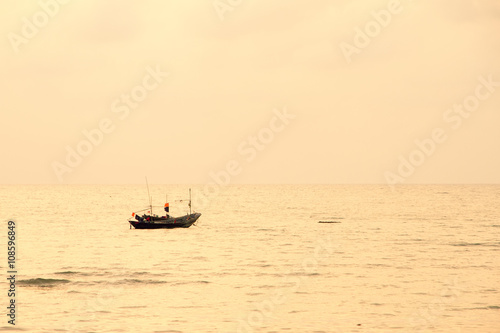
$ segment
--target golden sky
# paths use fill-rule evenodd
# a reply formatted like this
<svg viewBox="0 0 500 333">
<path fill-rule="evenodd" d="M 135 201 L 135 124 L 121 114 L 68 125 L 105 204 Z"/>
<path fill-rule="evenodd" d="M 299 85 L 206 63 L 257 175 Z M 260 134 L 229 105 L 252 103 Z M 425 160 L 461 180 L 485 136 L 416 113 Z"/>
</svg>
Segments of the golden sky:
<svg viewBox="0 0 500 333">
<path fill-rule="evenodd" d="M 500 3 L 496 0 L 430 1 L 224 0 L 112 0 L 106 1 L 54 0 L 26 1 L 7 0 L 0 3 L 0 92 L 2 155 L 0 183 L 142 183 L 146 174 L 152 183 L 206 183 L 227 172 L 231 183 L 500 183 L 500 165 Z"/>
</svg>

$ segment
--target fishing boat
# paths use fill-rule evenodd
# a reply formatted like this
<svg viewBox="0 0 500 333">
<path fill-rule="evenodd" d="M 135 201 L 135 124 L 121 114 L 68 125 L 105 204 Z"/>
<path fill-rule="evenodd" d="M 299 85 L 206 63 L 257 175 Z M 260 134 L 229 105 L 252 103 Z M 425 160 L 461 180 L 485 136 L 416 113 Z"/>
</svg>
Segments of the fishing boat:
<svg viewBox="0 0 500 333">
<path fill-rule="evenodd" d="M 193 213 L 179 217 L 148 215 L 145 214 L 141 216 L 135 214 L 136 220 L 129 220 L 130 225 L 136 229 L 160 229 L 183 228 L 188 228 L 196 222 L 201 215 L 200 213 Z"/>
<path fill-rule="evenodd" d="M 188 228 L 196 222 L 201 215 L 201 213 L 191 212 L 191 188 L 189 191 L 190 196 L 189 199 L 189 214 L 178 217 L 169 216 L 169 204 L 168 202 L 164 204 L 165 215 L 159 216 L 153 213 L 152 200 L 150 196 L 150 208 L 138 212 L 148 211 L 142 215 L 135 212 L 132 213 L 132 219 L 129 220 L 130 228 L 134 227 L 136 229 L 161 229 L 184 228 Z M 148 195 L 149 193 L 149 185 L 148 187 Z"/>
</svg>

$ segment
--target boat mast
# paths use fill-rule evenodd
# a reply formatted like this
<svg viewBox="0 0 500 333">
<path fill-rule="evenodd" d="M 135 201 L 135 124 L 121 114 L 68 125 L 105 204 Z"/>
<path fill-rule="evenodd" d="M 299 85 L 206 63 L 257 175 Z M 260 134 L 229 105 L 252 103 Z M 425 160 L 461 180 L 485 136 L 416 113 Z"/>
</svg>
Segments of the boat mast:
<svg viewBox="0 0 500 333">
<path fill-rule="evenodd" d="M 189 202 L 190 214 L 191 216 L 191 187 L 189 190 L 190 199 Z"/>
<path fill-rule="evenodd" d="M 150 195 L 149 186 L 148 181 L 146 176 L 145 179 L 146 177 L 146 181 L 148 192 L 149 201 L 150 205 L 150 212 L 151 216 L 153 215 L 152 204 L 152 197 Z"/>
</svg>

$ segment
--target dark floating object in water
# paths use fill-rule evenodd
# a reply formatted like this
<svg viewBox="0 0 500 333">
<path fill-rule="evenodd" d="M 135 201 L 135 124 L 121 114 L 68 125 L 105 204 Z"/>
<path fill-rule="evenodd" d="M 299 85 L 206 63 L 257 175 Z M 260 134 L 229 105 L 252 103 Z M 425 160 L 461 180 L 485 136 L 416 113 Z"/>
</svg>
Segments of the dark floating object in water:
<svg viewBox="0 0 500 333">
<path fill-rule="evenodd" d="M 339 221 L 320 221 L 317 223 L 342 223 Z"/>
</svg>

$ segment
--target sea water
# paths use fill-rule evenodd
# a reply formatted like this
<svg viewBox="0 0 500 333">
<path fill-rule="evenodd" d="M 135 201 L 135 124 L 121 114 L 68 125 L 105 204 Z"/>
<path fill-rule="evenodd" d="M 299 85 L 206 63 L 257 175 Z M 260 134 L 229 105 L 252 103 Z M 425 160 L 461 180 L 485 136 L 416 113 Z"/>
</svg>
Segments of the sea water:
<svg viewBox="0 0 500 333">
<path fill-rule="evenodd" d="M 0 331 L 45 332 L 412 332 L 500 332 L 500 185 L 410 185 L 393 188 L 382 185 L 234 185 L 209 189 L 201 185 L 149 185 L 154 205 L 162 206 L 168 199 L 173 216 L 188 213 L 189 187 L 193 192 L 193 210 L 203 213 L 197 224 L 187 229 L 131 230 L 127 221 L 133 211 L 149 206 L 147 187 L 132 185 L 12 185 L 0 187 L 2 227 L 0 231 L 0 254 L 1 266 L 0 300 L 3 311 Z M 8 220 L 16 223 L 16 307 L 15 326 L 8 323 L 9 289 L 7 258 Z M 161 207 L 153 213 L 162 214 Z"/>
</svg>

